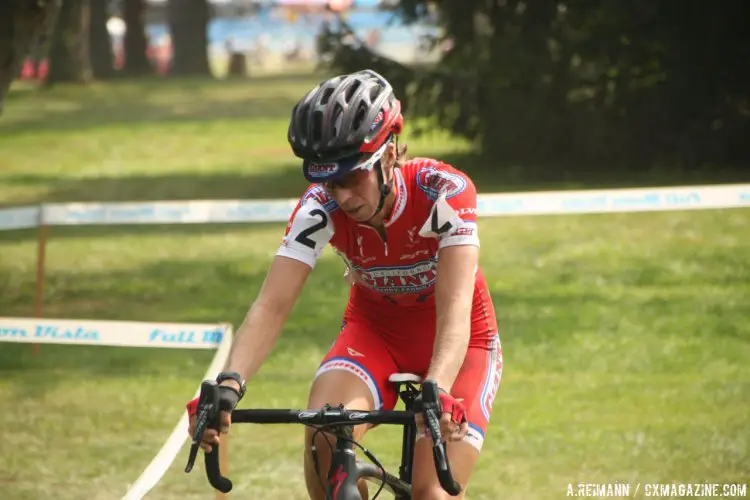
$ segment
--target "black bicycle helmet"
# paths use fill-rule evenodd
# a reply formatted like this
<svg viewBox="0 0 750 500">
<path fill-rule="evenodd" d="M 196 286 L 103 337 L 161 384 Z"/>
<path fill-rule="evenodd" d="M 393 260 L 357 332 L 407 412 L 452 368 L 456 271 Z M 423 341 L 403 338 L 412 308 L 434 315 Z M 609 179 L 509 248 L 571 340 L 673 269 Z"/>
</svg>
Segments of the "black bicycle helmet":
<svg viewBox="0 0 750 500">
<path fill-rule="evenodd" d="M 377 153 L 392 136 L 401 132 L 403 121 L 400 102 L 396 98 L 391 85 L 386 79 L 370 69 L 334 77 L 320 84 L 306 94 L 293 108 L 288 133 L 288 140 L 295 155 L 303 160 L 303 171 L 307 181 L 316 183 L 332 181 L 345 175 L 356 167 L 363 155 Z"/>
</svg>

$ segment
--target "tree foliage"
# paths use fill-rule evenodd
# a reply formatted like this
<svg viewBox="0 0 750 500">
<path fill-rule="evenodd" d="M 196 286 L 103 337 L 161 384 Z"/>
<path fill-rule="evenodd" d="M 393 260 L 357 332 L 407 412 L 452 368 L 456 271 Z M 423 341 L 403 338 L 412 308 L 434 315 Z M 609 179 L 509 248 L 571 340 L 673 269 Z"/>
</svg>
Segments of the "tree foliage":
<svg viewBox="0 0 750 500">
<path fill-rule="evenodd" d="M 18 73 L 24 60 L 34 44 L 39 42 L 39 38 L 49 26 L 55 16 L 57 6 L 55 0 L 1 0 L 0 5 L 0 114 L 2 110 L 2 105 L 11 83 Z"/>
<path fill-rule="evenodd" d="M 716 2 L 664 0 L 534 2 L 517 0 L 475 0 L 449 1 L 400 0 L 395 11 L 412 23 L 434 14 L 443 35 L 431 43 L 443 47 L 439 64 L 430 68 L 408 68 L 376 56 L 360 45 L 347 43 L 346 28 L 329 33 L 326 46 L 336 70 L 348 71 L 371 65 L 393 79 L 411 115 L 433 116 L 440 125 L 476 142 L 486 154 L 508 161 L 545 168 L 552 164 L 570 169 L 605 167 L 649 168 L 652 164 L 690 167 L 710 165 L 741 166 L 750 164 L 750 30 L 743 29 L 750 16 L 750 2 L 739 0 Z"/>
</svg>

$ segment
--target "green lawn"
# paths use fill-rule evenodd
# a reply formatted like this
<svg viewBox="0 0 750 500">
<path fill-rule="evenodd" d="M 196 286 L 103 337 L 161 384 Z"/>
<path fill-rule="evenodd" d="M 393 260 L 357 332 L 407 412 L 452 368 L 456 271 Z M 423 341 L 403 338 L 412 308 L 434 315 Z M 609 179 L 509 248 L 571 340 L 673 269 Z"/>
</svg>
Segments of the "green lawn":
<svg viewBox="0 0 750 500">
<path fill-rule="evenodd" d="M 748 482 L 750 470 L 750 210 L 716 211 L 485 219 L 481 223 L 483 265 L 495 299 L 504 347 L 505 371 L 486 445 L 467 496 L 473 500 L 565 498 L 569 482 Z M 284 140 L 289 107 L 316 77 L 268 78 L 253 82 L 151 81 L 98 85 L 88 90 L 62 87 L 43 93 L 16 88 L 0 121 L 0 205 L 14 205 L 44 201 L 128 200 L 296 196 L 306 185 Z M 0 425 L 5 430 L 0 441 L 0 493 L 7 499 L 118 499 L 159 450 L 211 359 L 212 352 L 61 346 L 44 345 L 36 358 L 27 345 L 0 343 Z M 255 225 L 54 228 L 48 250 L 47 316 L 55 317 L 239 323 L 257 292 L 285 225 Z M 250 386 L 245 407 L 302 407 L 316 366 L 337 333 L 347 291 L 338 257 L 325 253 L 270 360 Z M 236 498 L 305 498 L 301 467 L 302 429 L 283 426 L 234 426 L 231 451 Z M 28 316 L 32 312 L 36 231 L 0 232 L 0 315 Z M 211 497 L 200 466 L 189 476 L 183 473 L 187 446 L 150 498 L 186 500 Z M 439 133 L 410 142 L 413 153 L 474 160 L 467 145 Z M 369 435 L 365 443 L 390 467 L 397 467 L 400 439 L 396 430 L 383 428 Z M 480 191 L 502 190 L 502 183 L 470 161 L 467 168 L 484 176 Z"/>
</svg>

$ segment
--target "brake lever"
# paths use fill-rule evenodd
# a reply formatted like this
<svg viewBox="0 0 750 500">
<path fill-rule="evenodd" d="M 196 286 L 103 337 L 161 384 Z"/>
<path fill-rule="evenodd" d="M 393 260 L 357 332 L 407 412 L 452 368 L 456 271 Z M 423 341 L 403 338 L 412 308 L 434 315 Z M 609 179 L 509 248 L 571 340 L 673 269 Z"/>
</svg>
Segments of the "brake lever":
<svg viewBox="0 0 750 500">
<path fill-rule="evenodd" d="M 195 462 L 205 430 L 210 427 L 217 426 L 219 415 L 219 394 L 217 382 L 210 380 L 202 381 L 196 417 L 196 425 L 185 471 L 187 473 L 191 472 Z"/>
<path fill-rule="evenodd" d="M 429 431 L 433 441 L 433 456 L 440 485 L 450 496 L 457 496 L 461 493 L 462 489 L 461 485 L 453 478 L 447 455 L 447 443 L 443 442 L 440 428 L 441 406 L 440 408 L 438 389 L 436 383 L 432 381 L 424 381 L 422 386 L 423 398 L 421 410 L 426 418 L 426 426 Z M 424 399 L 428 401 L 425 405 Z"/>
</svg>

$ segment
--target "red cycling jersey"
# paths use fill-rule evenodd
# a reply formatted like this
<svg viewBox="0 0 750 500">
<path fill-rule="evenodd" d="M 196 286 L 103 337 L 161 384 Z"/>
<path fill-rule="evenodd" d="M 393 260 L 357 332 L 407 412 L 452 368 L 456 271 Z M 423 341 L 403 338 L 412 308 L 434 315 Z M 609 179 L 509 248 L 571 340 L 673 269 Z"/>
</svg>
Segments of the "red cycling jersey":
<svg viewBox="0 0 750 500">
<path fill-rule="evenodd" d="M 439 249 L 453 245 L 479 245 L 476 216 L 476 190 L 470 179 L 463 173 L 446 164 L 430 159 L 415 159 L 394 170 L 395 202 L 391 213 L 385 221 L 385 239 L 371 226 L 359 223 L 348 217 L 322 186 L 310 185 L 291 216 L 278 255 L 302 261 L 312 267 L 329 242 L 346 263 L 351 290 L 340 333 L 320 365 L 316 377 L 333 370 L 345 370 L 358 376 L 369 388 L 375 408 L 393 409 L 398 396 L 388 379 L 395 372 L 408 372 L 424 376 L 430 365 L 437 325 L 434 296 Z M 479 266 L 476 271 L 471 318 L 471 335 L 464 362 L 450 392 L 467 407 L 469 433 L 465 440 L 480 450 L 488 426 L 492 405 L 500 383 L 502 368 L 502 356 L 494 309 L 487 284 Z"/>
<path fill-rule="evenodd" d="M 390 216 L 385 219 L 385 239 L 371 226 L 357 222 L 347 216 L 323 187 L 313 184 L 306 191 L 290 218 L 282 244 L 276 254 L 305 262 L 312 268 L 328 242 L 348 265 L 347 274 L 352 285 L 348 309 L 350 313 L 381 319 L 388 316 L 434 314 L 435 306 L 434 297 L 439 249 L 453 245 L 479 245 L 476 206 L 476 189 L 468 176 L 449 165 L 431 159 L 417 158 L 394 170 L 395 201 Z M 482 271 L 477 268 L 472 313 L 471 345 L 488 345 L 497 332 L 494 310 Z M 424 335 L 433 337 L 435 332 L 424 331 Z"/>
</svg>

